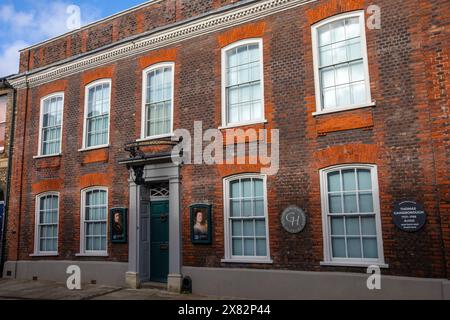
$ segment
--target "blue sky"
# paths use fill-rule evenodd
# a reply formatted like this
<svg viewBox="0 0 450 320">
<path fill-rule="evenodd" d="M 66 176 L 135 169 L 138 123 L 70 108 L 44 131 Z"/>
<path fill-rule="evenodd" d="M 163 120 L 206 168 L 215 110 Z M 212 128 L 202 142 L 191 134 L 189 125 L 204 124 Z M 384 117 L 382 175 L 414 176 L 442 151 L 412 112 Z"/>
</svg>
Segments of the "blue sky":
<svg viewBox="0 0 450 320">
<path fill-rule="evenodd" d="M 67 26 L 67 21 L 69 17 L 67 10 L 68 6 L 72 5 L 76 5 L 80 7 L 81 19 L 81 25 L 87 24 L 139 4 L 147 1 L 145 0 L 55 0 L 0 0 L 0 77 L 10 75 L 18 72 L 18 50 L 23 48 L 70 31 Z"/>
</svg>

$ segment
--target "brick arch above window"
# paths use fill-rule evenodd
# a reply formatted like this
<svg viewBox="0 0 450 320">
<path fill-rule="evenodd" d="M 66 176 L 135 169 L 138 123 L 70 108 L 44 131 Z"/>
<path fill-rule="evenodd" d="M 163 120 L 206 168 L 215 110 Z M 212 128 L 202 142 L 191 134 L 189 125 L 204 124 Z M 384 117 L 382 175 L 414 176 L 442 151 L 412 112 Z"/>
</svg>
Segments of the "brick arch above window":
<svg viewBox="0 0 450 320">
<path fill-rule="evenodd" d="M 80 189 L 83 189 L 96 186 L 105 186 L 110 185 L 111 182 L 108 174 L 98 173 L 90 173 L 92 174 L 87 174 L 80 177 L 79 184 Z"/>
<path fill-rule="evenodd" d="M 377 146 L 372 144 L 345 144 L 347 145 L 342 145 L 330 147 L 315 152 L 314 156 L 317 161 L 317 169 L 321 169 L 329 167 L 336 165 L 344 164 L 357 163 L 367 163 L 372 164 L 376 163 L 379 156 L 379 151 Z"/>
<path fill-rule="evenodd" d="M 56 93 L 60 92 L 64 92 L 67 88 L 68 82 L 67 80 L 58 80 L 50 83 L 44 84 L 39 87 L 38 91 L 39 99 L 50 95 Z"/>
<path fill-rule="evenodd" d="M 177 48 L 171 48 L 169 49 L 164 49 L 153 51 L 150 52 L 150 54 L 143 56 L 139 58 L 139 65 L 142 70 L 143 70 L 152 66 L 153 65 L 160 63 L 167 62 L 175 62 L 177 58 Z"/>
<path fill-rule="evenodd" d="M 309 24 L 313 25 L 314 24 L 320 21 L 333 16 L 339 14 L 362 9 L 365 7 L 364 0 L 355 0 L 351 1 L 345 0 L 332 0 L 316 6 L 308 10 L 306 14 Z"/>
<path fill-rule="evenodd" d="M 221 48 L 225 47 L 235 42 L 242 40 L 253 38 L 259 38 L 263 36 L 266 28 L 266 24 L 263 20 L 262 22 L 254 23 L 236 27 L 218 35 L 218 38 L 217 38 Z"/>
<path fill-rule="evenodd" d="M 61 179 L 50 179 L 48 180 L 44 180 L 33 184 L 32 186 L 32 190 L 33 194 L 37 195 L 42 193 L 61 190 L 63 187 L 63 180 Z"/>
<path fill-rule="evenodd" d="M 83 86 L 85 86 L 95 81 L 103 79 L 112 79 L 115 71 L 115 65 L 110 65 L 112 66 L 108 66 L 94 69 L 83 73 L 82 78 Z"/>
</svg>

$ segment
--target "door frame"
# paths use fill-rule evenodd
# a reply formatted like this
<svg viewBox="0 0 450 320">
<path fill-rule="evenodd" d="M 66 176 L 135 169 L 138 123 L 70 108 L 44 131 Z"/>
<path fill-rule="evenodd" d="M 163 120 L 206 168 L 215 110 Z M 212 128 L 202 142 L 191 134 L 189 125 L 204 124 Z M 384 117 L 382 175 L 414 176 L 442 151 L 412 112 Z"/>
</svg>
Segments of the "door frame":
<svg viewBox="0 0 450 320">
<path fill-rule="evenodd" d="M 171 161 L 169 156 L 168 162 L 160 163 L 149 163 L 145 165 L 143 176 L 145 183 L 144 185 L 139 185 L 134 182 L 134 170 L 130 168 L 129 184 L 130 188 L 130 201 L 128 259 L 128 270 L 125 275 L 127 286 L 134 288 L 138 288 L 141 282 L 140 275 L 140 219 L 140 201 L 145 194 L 146 184 L 154 182 L 169 181 L 169 270 L 167 287 L 171 291 L 179 291 L 181 287 L 181 218 L 180 204 L 181 202 L 181 188 L 180 165 Z M 145 200 L 151 200 L 149 194 Z"/>
</svg>

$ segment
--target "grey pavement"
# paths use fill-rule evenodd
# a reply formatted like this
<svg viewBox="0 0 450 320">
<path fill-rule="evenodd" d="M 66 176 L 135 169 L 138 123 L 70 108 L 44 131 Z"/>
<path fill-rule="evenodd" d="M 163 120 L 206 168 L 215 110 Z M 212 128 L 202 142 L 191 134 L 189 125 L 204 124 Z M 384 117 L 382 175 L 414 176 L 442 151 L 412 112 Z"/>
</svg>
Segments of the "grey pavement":
<svg viewBox="0 0 450 320">
<path fill-rule="evenodd" d="M 83 284 L 81 290 L 68 290 L 65 284 L 47 281 L 12 280 L 0 279 L 0 300 L 191 300 L 212 299 L 214 298 L 189 294 L 180 294 L 172 293 L 162 289 L 152 288 L 145 288 L 137 290 L 97 285 Z"/>
</svg>

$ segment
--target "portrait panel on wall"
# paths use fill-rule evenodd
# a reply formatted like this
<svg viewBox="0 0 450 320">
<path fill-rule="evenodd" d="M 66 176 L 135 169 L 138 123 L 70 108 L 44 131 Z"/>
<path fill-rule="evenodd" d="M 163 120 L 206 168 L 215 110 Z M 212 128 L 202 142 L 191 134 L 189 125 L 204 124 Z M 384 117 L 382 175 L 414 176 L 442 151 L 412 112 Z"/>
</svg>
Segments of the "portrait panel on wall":
<svg viewBox="0 0 450 320">
<path fill-rule="evenodd" d="M 127 243 L 127 208 L 113 208 L 110 210 L 111 240 L 112 243 Z"/>
<path fill-rule="evenodd" d="M 190 206 L 191 234 L 191 239 L 193 243 L 204 244 L 208 244 L 212 242 L 212 232 L 211 205 L 201 204 L 195 204 Z"/>
</svg>

